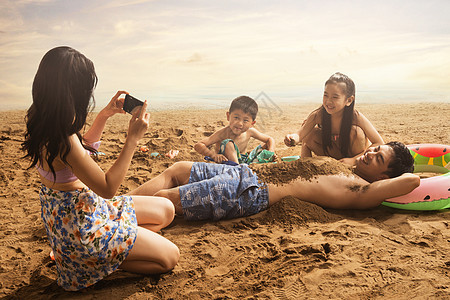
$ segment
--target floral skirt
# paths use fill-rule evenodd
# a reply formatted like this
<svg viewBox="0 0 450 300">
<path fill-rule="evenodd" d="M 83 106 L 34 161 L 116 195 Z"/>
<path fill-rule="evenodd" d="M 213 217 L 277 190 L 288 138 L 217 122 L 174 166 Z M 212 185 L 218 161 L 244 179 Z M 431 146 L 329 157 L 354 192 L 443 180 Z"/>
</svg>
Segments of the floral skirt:
<svg viewBox="0 0 450 300">
<path fill-rule="evenodd" d="M 54 254 L 58 275 L 57 283 L 66 290 L 78 290 L 92 285 L 116 270 L 125 259 L 133 246 L 137 235 L 137 222 L 133 202 L 131 196 L 117 196 L 111 199 L 103 199 L 88 188 L 67 192 L 54 190 L 42 185 L 39 193 L 41 204 L 41 215 L 46 229 L 49 242 Z"/>
</svg>

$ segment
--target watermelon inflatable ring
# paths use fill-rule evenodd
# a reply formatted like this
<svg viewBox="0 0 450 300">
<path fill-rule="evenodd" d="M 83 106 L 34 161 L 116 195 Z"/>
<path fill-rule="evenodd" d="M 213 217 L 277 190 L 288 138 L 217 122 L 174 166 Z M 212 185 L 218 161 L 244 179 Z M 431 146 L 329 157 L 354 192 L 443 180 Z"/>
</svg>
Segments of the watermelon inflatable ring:
<svg viewBox="0 0 450 300">
<path fill-rule="evenodd" d="M 385 200 L 382 204 L 390 207 L 409 210 L 437 210 L 450 208 L 450 146 L 437 144 L 415 144 L 407 146 L 411 153 L 414 159 L 414 173 L 421 172 L 429 172 L 443 174 L 427 178 L 421 178 L 420 182 L 420 186 L 415 189 L 411 192 L 405 195 Z"/>
</svg>

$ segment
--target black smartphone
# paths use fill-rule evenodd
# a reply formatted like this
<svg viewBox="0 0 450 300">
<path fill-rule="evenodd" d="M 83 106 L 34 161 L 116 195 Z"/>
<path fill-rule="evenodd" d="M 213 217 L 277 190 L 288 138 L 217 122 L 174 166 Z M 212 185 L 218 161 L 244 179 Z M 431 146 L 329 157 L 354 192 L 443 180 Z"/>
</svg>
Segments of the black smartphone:
<svg viewBox="0 0 450 300">
<path fill-rule="evenodd" d="M 143 106 L 144 102 L 128 94 L 125 97 L 124 103 L 123 106 L 123 110 L 129 113 L 130 114 L 132 114 L 133 110 L 137 107 L 139 106 Z"/>
</svg>

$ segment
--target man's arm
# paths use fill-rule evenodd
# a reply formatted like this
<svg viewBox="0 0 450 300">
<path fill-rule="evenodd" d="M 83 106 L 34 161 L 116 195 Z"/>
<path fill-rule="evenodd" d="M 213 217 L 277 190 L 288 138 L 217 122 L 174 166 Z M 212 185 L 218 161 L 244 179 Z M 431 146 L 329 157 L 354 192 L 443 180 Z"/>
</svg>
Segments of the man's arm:
<svg viewBox="0 0 450 300">
<path fill-rule="evenodd" d="M 403 175 L 393 178 L 377 181 L 370 184 L 366 193 L 362 192 L 360 199 L 356 201 L 356 208 L 361 209 L 375 207 L 379 205 L 387 199 L 399 196 L 404 195 L 412 191 L 420 185 L 420 176 L 410 173 L 404 173 Z"/>
<path fill-rule="evenodd" d="M 323 207 L 338 209 L 366 209 L 375 207 L 379 205 L 386 199 L 406 194 L 410 192 L 420 185 L 420 177 L 410 173 L 406 173 L 398 177 L 377 181 L 370 184 L 364 180 L 356 176 L 334 175 L 323 175 L 308 181 L 303 180 L 299 182 L 294 182 L 291 192 L 291 195 L 308 202 L 314 203 Z"/>
</svg>

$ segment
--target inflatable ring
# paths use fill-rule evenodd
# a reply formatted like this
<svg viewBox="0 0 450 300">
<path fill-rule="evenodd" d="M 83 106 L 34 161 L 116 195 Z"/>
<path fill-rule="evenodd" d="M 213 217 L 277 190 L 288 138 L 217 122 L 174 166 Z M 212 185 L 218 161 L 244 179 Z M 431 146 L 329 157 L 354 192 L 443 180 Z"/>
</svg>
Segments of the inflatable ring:
<svg viewBox="0 0 450 300">
<path fill-rule="evenodd" d="M 409 210 L 437 210 L 450 208 L 450 146 L 437 144 L 415 144 L 407 146 L 414 158 L 414 173 L 419 172 L 425 172 L 442 173 L 443 175 L 436 176 L 428 178 L 422 178 L 420 181 L 420 186 L 415 189 L 411 192 L 405 195 L 385 200 L 382 204 L 390 207 Z"/>
</svg>

